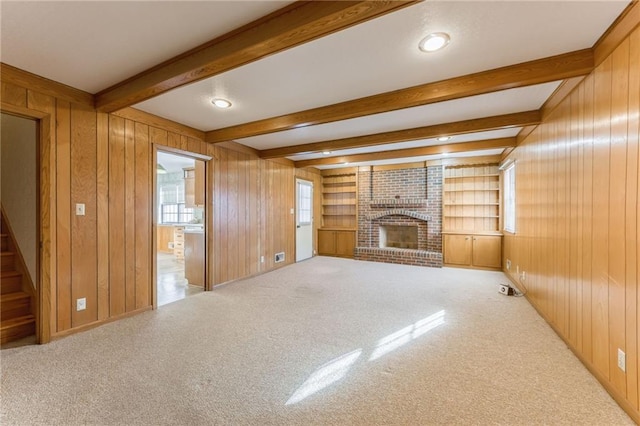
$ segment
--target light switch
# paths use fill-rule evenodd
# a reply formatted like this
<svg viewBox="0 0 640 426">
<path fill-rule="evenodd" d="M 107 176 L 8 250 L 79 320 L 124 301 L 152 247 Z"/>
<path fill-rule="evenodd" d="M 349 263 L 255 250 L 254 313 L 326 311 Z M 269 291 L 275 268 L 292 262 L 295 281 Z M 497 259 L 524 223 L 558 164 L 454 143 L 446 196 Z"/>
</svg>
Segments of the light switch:
<svg viewBox="0 0 640 426">
<path fill-rule="evenodd" d="M 76 206 L 76 216 L 84 216 L 85 214 L 85 204 L 81 203 L 77 203 Z"/>
</svg>

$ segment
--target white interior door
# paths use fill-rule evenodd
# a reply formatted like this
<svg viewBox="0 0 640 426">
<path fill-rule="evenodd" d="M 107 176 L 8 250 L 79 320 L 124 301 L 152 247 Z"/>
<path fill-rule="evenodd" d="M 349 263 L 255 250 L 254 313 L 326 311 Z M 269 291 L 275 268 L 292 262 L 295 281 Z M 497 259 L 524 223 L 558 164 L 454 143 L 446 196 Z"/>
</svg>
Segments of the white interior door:
<svg viewBox="0 0 640 426">
<path fill-rule="evenodd" d="M 313 257 L 313 182 L 296 179 L 296 262 L 297 262 Z"/>
</svg>

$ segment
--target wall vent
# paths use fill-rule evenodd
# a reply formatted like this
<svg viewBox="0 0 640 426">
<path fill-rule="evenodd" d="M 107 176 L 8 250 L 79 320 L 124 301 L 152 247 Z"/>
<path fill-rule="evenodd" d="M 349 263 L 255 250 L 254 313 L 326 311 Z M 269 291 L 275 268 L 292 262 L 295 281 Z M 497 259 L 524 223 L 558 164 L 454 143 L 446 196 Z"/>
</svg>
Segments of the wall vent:
<svg viewBox="0 0 640 426">
<path fill-rule="evenodd" d="M 275 263 L 279 263 L 284 261 L 285 259 L 285 254 L 284 252 L 280 252 L 275 254 Z"/>
</svg>

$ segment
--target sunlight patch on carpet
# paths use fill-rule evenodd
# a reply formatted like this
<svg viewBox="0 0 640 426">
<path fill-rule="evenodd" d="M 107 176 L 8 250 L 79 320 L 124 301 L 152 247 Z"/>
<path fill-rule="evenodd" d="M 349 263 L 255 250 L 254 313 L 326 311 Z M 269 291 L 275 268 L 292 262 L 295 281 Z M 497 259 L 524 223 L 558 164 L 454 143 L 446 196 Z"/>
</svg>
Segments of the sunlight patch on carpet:
<svg viewBox="0 0 640 426">
<path fill-rule="evenodd" d="M 369 361 L 375 360 L 391 352 L 444 323 L 445 309 L 414 323 L 379 340 L 375 349 L 371 355 Z"/>
<path fill-rule="evenodd" d="M 351 367 L 360 356 L 363 350 L 359 349 L 334 359 L 315 370 L 309 377 L 294 393 L 284 405 L 290 405 L 295 404 L 314 394 L 340 380 L 345 376 Z"/>
</svg>

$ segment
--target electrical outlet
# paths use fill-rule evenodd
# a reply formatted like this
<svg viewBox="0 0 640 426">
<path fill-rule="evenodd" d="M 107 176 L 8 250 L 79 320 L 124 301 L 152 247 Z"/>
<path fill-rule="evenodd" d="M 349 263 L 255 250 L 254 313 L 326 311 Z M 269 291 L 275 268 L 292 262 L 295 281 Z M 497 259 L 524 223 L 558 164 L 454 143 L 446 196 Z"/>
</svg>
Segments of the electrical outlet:
<svg viewBox="0 0 640 426">
<path fill-rule="evenodd" d="M 264 256 L 261 256 L 260 258 L 260 262 L 263 263 L 264 263 Z"/>
<path fill-rule="evenodd" d="M 290 214 L 293 215 L 294 214 L 294 210 L 292 207 L 290 210 Z"/>
<path fill-rule="evenodd" d="M 78 298 L 76 304 L 76 309 L 77 311 L 81 311 L 86 309 L 86 298 Z"/>
<path fill-rule="evenodd" d="M 511 269 L 511 261 L 512 260 L 508 259 L 506 261 L 506 269 L 509 270 Z"/>
<path fill-rule="evenodd" d="M 624 372 L 626 372 L 626 357 L 625 352 L 618 348 L 618 367 Z"/>
<path fill-rule="evenodd" d="M 85 214 L 85 204 L 81 203 L 77 203 L 75 206 L 76 217 L 77 216 L 84 216 Z"/>
<path fill-rule="evenodd" d="M 522 271 L 522 273 L 520 275 L 520 279 L 521 281 L 525 281 L 526 279 L 526 271 Z"/>
</svg>

